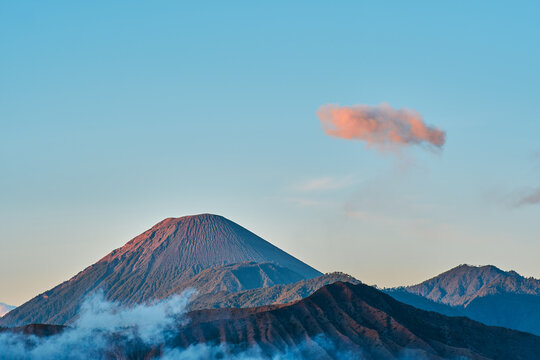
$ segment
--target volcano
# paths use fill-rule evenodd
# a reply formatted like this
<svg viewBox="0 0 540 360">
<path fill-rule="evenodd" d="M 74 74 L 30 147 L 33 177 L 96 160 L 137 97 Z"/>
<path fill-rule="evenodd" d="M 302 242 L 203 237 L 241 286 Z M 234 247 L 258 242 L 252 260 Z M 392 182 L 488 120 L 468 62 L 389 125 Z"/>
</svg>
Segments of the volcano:
<svg viewBox="0 0 540 360">
<path fill-rule="evenodd" d="M 33 323 L 68 324 L 73 321 L 83 298 L 96 291 L 103 291 L 105 298 L 127 304 L 143 303 L 158 298 L 164 298 L 185 288 L 186 282 L 205 269 L 241 263 L 270 263 L 276 265 L 272 268 L 249 265 L 242 266 L 244 279 L 252 268 L 264 284 L 294 283 L 300 279 L 311 279 L 323 274 L 239 225 L 221 216 L 208 214 L 175 218 L 167 218 L 133 239 L 120 248 L 113 251 L 69 280 L 38 296 L 10 312 L 0 319 L 0 326 L 18 326 Z M 235 282 L 236 291 L 244 289 Z M 252 279 L 243 283 L 254 283 Z"/>
</svg>

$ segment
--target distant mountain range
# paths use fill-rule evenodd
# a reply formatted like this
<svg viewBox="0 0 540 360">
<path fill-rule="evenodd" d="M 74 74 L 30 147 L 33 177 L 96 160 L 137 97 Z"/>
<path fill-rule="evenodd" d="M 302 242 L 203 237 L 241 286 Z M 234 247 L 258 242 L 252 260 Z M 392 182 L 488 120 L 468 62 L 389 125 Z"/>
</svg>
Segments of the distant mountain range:
<svg viewBox="0 0 540 360">
<path fill-rule="evenodd" d="M 529 332 L 540 335 L 540 280 L 532 278 L 526 278 L 513 271 L 504 271 L 494 266 L 479 266 L 461 265 L 417 285 L 384 290 L 390 295 L 400 301 L 422 309 L 434 311 L 453 316 L 465 316 L 489 325 L 495 325 Z"/>
<path fill-rule="evenodd" d="M 165 219 L 67 281 L 37 296 L 0 319 L 0 326 L 18 326 L 33 323 L 68 324 L 73 321 L 84 298 L 97 290 L 103 291 L 107 300 L 119 301 L 125 304 L 133 304 L 166 297 L 190 287 L 196 288 L 200 294 L 222 291 L 233 292 L 296 282 L 300 280 L 318 277 L 321 273 L 230 220 L 217 215 L 204 214 L 200 215 Z"/>
<path fill-rule="evenodd" d="M 0 317 L 0 332 L 42 336 L 61 336 L 66 329 L 73 329 L 82 303 L 93 293 L 102 292 L 106 300 L 122 304 L 127 309 L 136 304 L 151 304 L 189 289 L 197 290 L 187 307 L 189 322 L 180 321 L 172 328 L 167 329 L 166 343 L 133 342 L 123 350 L 120 342 L 115 345 L 112 358 L 154 358 L 171 349 L 183 349 L 198 344 L 213 347 L 225 342 L 229 353 L 240 353 L 256 347 L 263 357 L 292 354 L 302 358 L 341 359 L 345 358 L 380 359 L 536 359 L 540 353 L 540 337 L 523 332 L 486 325 L 495 325 L 540 334 L 540 280 L 525 278 L 513 271 L 505 272 L 493 266 L 478 267 L 462 265 L 417 285 L 379 291 L 342 272 L 323 274 L 235 223 L 217 215 L 203 214 L 194 216 L 165 219 L 65 282 L 47 291 Z M 23 341 L 24 346 L 30 346 L 34 341 Z M 112 332 L 107 339 L 118 339 Z M 14 343 L 2 343 L 9 347 Z"/>
<path fill-rule="evenodd" d="M 15 306 L 8 305 L 0 302 L 0 317 L 4 316 L 7 313 L 15 308 Z"/>
</svg>

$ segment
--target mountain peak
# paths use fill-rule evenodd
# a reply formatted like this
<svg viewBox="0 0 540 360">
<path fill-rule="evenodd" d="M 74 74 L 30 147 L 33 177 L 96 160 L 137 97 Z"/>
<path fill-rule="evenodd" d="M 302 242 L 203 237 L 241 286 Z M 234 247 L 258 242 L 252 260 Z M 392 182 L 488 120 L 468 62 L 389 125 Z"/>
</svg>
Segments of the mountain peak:
<svg viewBox="0 0 540 360">
<path fill-rule="evenodd" d="M 474 266 L 466 264 L 462 264 L 428 280 L 417 285 L 406 287 L 407 291 L 414 294 L 422 296 L 439 303 L 457 305 L 463 305 L 469 301 L 485 286 L 506 273 L 500 269 L 492 265 Z"/>
<path fill-rule="evenodd" d="M 219 215 L 209 214 L 200 214 L 175 218 L 167 218 L 158 223 L 120 248 L 115 250 L 99 261 L 111 262 L 129 257 L 133 258 L 135 268 L 147 268 L 157 263 L 161 266 L 172 267 L 176 269 L 194 269 L 199 270 L 214 266 L 252 261 L 257 262 L 272 262 L 290 269 L 307 278 L 312 278 L 322 274 L 303 263 L 241 226 Z"/>
<path fill-rule="evenodd" d="M 512 292 L 528 294 L 535 294 L 539 292 L 540 281 L 533 279 L 526 279 L 514 271 L 504 271 L 493 265 L 474 266 L 463 264 L 425 281 L 417 285 L 409 286 L 404 288 L 407 292 L 424 297 L 430 300 L 452 306 L 465 306 L 475 298 L 491 293 L 500 292 Z"/>
<path fill-rule="evenodd" d="M 226 218 L 220 215 L 213 214 L 209 213 L 200 213 L 202 214 L 188 215 L 180 217 L 169 217 L 164 219 L 153 226 L 152 228 L 157 228 L 165 226 L 169 226 L 175 224 L 180 224 L 184 222 L 191 222 L 220 221 L 231 221 Z"/>
<path fill-rule="evenodd" d="M 476 271 L 483 272 L 490 271 L 494 272 L 503 273 L 504 271 L 493 265 L 479 265 L 461 264 L 445 272 L 446 273 L 448 273 L 458 271 Z"/>
<path fill-rule="evenodd" d="M 394 298 L 419 308 L 443 313 L 454 316 L 466 316 L 472 319 L 491 325 L 506 327 L 534 333 L 540 336 L 540 280 L 531 277 L 526 278 L 514 271 L 504 271 L 492 265 L 479 266 L 461 265 L 417 285 L 392 289 L 388 291 Z"/>
<path fill-rule="evenodd" d="M 261 263 L 272 263 L 287 269 L 299 278 L 310 279 L 323 274 L 241 226 L 219 215 L 201 214 L 176 218 L 167 218 L 156 224 L 121 247 L 113 251 L 68 281 L 31 300 L 3 318 L 0 323 L 12 326 L 32 322 L 68 323 L 76 315 L 77 307 L 85 296 L 97 289 L 102 289 L 107 299 L 121 301 L 127 304 L 138 303 L 164 297 L 181 289 L 183 283 L 192 278 L 203 270 L 214 267 L 248 262 Z"/>
</svg>

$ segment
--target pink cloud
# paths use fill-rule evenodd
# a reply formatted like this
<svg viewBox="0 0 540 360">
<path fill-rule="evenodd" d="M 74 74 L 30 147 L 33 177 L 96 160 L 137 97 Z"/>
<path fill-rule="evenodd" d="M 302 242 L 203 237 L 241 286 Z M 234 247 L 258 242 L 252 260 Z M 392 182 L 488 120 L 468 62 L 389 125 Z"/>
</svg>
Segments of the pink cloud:
<svg viewBox="0 0 540 360">
<path fill-rule="evenodd" d="M 406 109 L 395 109 L 384 103 L 378 106 L 358 105 L 341 107 L 336 105 L 324 105 L 319 108 L 317 113 L 324 131 L 327 135 L 352 140 L 357 140 L 366 142 L 368 146 L 401 146 L 419 144 L 424 144 L 441 149 L 445 142 L 446 133 L 435 127 L 425 124 L 421 115 L 417 111 Z"/>
<path fill-rule="evenodd" d="M 517 202 L 517 206 L 529 205 L 540 204 L 540 187 L 527 195 L 523 197 Z"/>
</svg>

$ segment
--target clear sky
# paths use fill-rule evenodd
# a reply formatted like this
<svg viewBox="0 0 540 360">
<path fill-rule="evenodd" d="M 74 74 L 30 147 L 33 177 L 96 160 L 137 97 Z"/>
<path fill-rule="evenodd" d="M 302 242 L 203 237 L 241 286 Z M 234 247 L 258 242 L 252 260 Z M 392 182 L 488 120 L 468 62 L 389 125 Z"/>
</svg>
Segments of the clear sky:
<svg viewBox="0 0 540 360">
<path fill-rule="evenodd" d="M 540 278 L 540 107 L 540 2 L 402 2 L 359 1 L 343 2 L 205 2 L 157 1 L 2 1 L 0 7 L 0 301 L 17 305 L 65 280 L 162 219 L 206 212 L 220 214 L 242 225 L 323 272 L 342 270 L 368 283 L 389 286 L 415 283 L 462 263 L 494 265 Z M 386 152 L 360 141 L 327 136 L 316 113 L 325 104 L 375 106 L 381 104 L 418 111 L 426 123 L 447 132 L 442 150 L 414 144 Z"/>
</svg>

